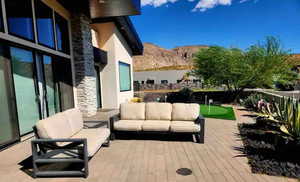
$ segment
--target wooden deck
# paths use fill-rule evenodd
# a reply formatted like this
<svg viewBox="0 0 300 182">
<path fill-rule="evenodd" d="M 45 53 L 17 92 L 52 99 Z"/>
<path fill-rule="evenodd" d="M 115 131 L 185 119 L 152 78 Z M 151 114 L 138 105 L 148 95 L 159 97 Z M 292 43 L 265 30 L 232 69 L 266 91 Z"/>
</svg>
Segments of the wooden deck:
<svg viewBox="0 0 300 182">
<path fill-rule="evenodd" d="M 87 179 L 81 178 L 57 178 L 33 179 L 21 169 L 19 162 L 30 156 L 30 142 L 28 141 L 18 144 L 0 153 L 0 182 L 12 182 L 16 181 L 21 182 L 41 181 L 58 182 L 75 182 L 79 181 L 102 182 L 173 182 L 177 181 L 192 182 L 258 182 L 296 181 L 298 180 L 255 174 L 252 173 L 247 163 L 247 158 L 240 153 L 236 148 L 242 147 L 241 139 L 236 135 L 238 133 L 237 126 L 237 122 L 250 122 L 253 120 L 241 115 L 248 114 L 244 111 L 236 110 L 238 121 L 234 121 L 211 119 L 207 119 L 206 128 L 205 144 L 199 144 L 188 141 L 156 140 L 116 140 L 112 142 L 111 147 L 107 148 L 101 148 L 94 158 L 89 162 L 90 174 Z M 188 168 L 192 170 L 192 174 L 187 176 L 183 176 L 176 173 L 179 168 Z"/>
</svg>

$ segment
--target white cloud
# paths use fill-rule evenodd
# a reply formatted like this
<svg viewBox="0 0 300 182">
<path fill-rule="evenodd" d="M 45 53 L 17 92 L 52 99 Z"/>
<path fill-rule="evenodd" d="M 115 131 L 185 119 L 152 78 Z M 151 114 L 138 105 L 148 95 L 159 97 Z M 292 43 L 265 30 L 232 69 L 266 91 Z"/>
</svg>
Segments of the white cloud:
<svg viewBox="0 0 300 182">
<path fill-rule="evenodd" d="M 146 6 L 148 5 L 152 6 L 157 7 L 161 6 L 167 3 L 173 3 L 179 0 L 142 0 L 141 3 L 142 6 Z"/>
<path fill-rule="evenodd" d="M 199 10 L 199 11 L 203 12 L 207 10 L 208 9 L 214 8 L 216 6 L 220 5 L 227 6 L 231 5 L 232 1 L 233 0 L 200 0 L 193 10 L 192 11 L 194 12 Z"/>
<path fill-rule="evenodd" d="M 199 11 L 203 12 L 207 10 L 215 7 L 220 5 L 223 6 L 230 6 L 234 0 L 198 0 L 198 2 L 194 8 L 191 10 L 194 12 Z M 142 7 L 143 6 L 148 6 L 159 7 L 165 4 L 170 3 L 174 3 L 180 0 L 141 0 Z M 254 1 L 252 0 L 239 0 L 239 3 L 243 3 L 249 1 Z M 187 1 L 192 3 L 193 2 L 197 0 L 187 0 Z M 255 4 L 258 0 L 254 0 Z M 168 5 L 165 7 L 169 7 Z"/>
</svg>

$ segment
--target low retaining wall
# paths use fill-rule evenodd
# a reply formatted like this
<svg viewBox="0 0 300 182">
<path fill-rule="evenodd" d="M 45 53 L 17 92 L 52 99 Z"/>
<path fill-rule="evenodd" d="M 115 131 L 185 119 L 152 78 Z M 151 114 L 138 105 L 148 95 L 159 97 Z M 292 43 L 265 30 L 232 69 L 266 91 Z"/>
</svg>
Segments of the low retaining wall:
<svg viewBox="0 0 300 182">
<path fill-rule="evenodd" d="M 187 99 L 185 98 L 180 98 L 180 96 L 178 96 L 178 92 L 136 92 L 134 97 L 138 97 L 143 98 L 144 103 L 145 102 L 172 102 L 170 103 L 179 102 L 189 102 L 203 104 L 206 102 L 205 99 L 210 100 L 208 99 L 212 99 L 214 103 L 225 104 L 233 103 L 235 98 L 235 94 L 234 92 L 224 91 L 201 91 L 197 92 L 194 92 L 191 97 L 190 101 L 184 99 Z M 263 95 L 267 100 L 272 100 L 278 102 L 283 96 L 279 95 L 275 93 L 271 93 L 266 91 L 245 91 L 240 95 L 240 99 L 243 99 L 250 95 L 254 93 L 259 93 Z"/>
<path fill-rule="evenodd" d="M 144 103 L 145 102 L 158 102 L 156 101 L 163 102 L 168 102 L 172 103 L 177 102 L 191 102 L 195 103 L 204 104 L 205 103 L 205 99 L 210 100 L 208 99 L 213 99 L 214 103 L 226 104 L 234 102 L 235 97 L 235 93 L 234 92 L 224 91 L 201 91 L 197 92 L 194 92 L 189 100 L 186 98 L 182 98 L 179 94 L 178 92 L 136 92 L 134 97 L 138 97 L 143 98 Z M 244 98 L 248 96 L 254 92 L 252 91 L 244 91 L 240 96 L 240 98 Z"/>
<path fill-rule="evenodd" d="M 198 103 L 203 104 L 209 100 L 210 99 L 212 99 L 214 103 L 227 104 L 235 102 L 236 97 L 236 93 L 235 92 L 227 91 L 211 91 L 207 92 L 194 92 L 193 94 L 194 98 L 193 102 L 197 102 Z M 254 92 L 252 91 L 245 91 L 241 93 L 238 99 L 242 99 L 247 97 L 248 96 Z"/>
</svg>

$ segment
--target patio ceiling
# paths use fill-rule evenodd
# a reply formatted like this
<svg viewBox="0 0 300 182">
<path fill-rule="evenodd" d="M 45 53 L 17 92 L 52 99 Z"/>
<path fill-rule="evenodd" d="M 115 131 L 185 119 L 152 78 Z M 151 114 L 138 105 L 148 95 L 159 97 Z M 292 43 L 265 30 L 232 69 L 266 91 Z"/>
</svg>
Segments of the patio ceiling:
<svg viewBox="0 0 300 182">
<path fill-rule="evenodd" d="M 74 1 L 68 0 L 58 0 L 63 6 L 70 10 L 78 12 L 82 12 L 84 13 L 93 19 L 102 18 L 112 17 L 123 16 L 137 15 L 141 14 L 141 9 L 140 0 L 78 0 Z"/>
</svg>

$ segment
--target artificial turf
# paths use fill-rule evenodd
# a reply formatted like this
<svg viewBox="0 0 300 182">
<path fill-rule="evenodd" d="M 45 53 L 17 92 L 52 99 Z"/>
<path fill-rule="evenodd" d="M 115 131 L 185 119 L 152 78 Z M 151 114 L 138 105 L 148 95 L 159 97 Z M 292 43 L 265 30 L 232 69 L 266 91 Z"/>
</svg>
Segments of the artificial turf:
<svg viewBox="0 0 300 182">
<path fill-rule="evenodd" d="M 200 112 L 202 115 L 203 116 L 209 118 L 223 119 L 228 120 L 236 120 L 233 108 L 232 107 L 228 107 L 212 105 L 210 106 L 210 110 L 208 105 L 202 105 L 204 104 L 200 105 Z"/>
</svg>

